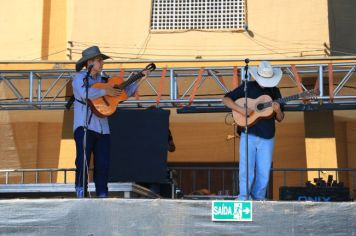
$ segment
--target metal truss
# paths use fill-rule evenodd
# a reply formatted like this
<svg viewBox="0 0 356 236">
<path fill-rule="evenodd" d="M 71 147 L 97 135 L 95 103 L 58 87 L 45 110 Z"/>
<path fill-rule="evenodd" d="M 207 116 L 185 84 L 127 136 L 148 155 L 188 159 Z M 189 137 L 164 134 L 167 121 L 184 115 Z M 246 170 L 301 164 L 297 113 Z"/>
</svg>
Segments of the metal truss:
<svg viewBox="0 0 356 236">
<path fill-rule="evenodd" d="M 224 94 L 232 89 L 231 85 L 238 77 L 238 84 L 244 76 L 244 66 L 210 67 L 203 67 L 180 68 L 157 68 L 139 88 L 140 95 L 123 102 L 119 107 L 128 108 L 143 108 L 155 105 L 168 108 L 177 108 L 179 112 L 211 112 L 228 111 L 221 102 Z M 356 109 L 356 103 L 356 62 L 354 63 L 337 63 L 329 64 L 325 63 L 309 64 L 276 64 L 272 66 L 282 68 L 283 76 L 279 86 L 283 95 L 295 94 L 309 89 L 316 86 L 320 91 L 314 100 L 306 102 L 302 100 L 291 101 L 286 104 L 285 109 L 293 111 L 328 109 Z M 75 70 L 59 69 L 51 70 L 0 70 L 0 110 L 52 110 L 65 109 L 66 102 L 71 94 L 70 84 L 75 72 Z M 102 72 L 110 76 L 117 76 L 121 73 L 119 69 L 109 69 Z M 132 73 L 141 69 L 126 69 L 123 74 L 126 78 Z"/>
</svg>

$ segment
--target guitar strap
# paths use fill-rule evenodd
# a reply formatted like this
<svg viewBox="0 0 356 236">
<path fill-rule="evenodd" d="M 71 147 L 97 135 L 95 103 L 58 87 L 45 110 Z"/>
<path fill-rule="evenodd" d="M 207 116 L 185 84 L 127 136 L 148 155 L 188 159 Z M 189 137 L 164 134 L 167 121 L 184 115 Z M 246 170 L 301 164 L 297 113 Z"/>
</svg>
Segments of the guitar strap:
<svg viewBox="0 0 356 236">
<path fill-rule="evenodd" d="M 84 105 L 86 105 L 86 103 L 84 101 L 76 99 L 74 95 L 73 94 L 67 102 L 65 106 L 67 110 L 70 110 L 71 107 L 74 102 L 75 101 L 76 101 Z M 108 82 L 109 76 L 105 76 L 107 75 L 101 77 L 103 82 L 106 83 Z M 90 124 L 92 117 L 93 113 L 90 107 L 90 111 L 91 113 L 89 119 L 88 124 Z"/>
<path fill-rule="evenodd" d="M 91 107 L 88 108 L 90 108 L 89 111 L 90 109 L 90 114 L 88 124 L 89 125 L 91 121 L 93 113 L 91 109 Z M 76 101 L 84 105 L 86 105 L 86 103 L 84 101 L 80 100 L 79 100 L 75 98 L 75 102 Z"/>
<path fill-rule="evenodd" d="M 81 103 L 82 103 L 86 104 L 83 101 L 77 100 L 74 96 L 73 94 L 69 99 L 65 105 L 66 109 L 69 110 L 70 110 L 71 107 L 74 101 L 76 100 Z M 101 77 L 104 83 L 107 83 L 109 78 L 109 77 L 105 75 L 106 76 L 103 76 Z"/>
</svg>

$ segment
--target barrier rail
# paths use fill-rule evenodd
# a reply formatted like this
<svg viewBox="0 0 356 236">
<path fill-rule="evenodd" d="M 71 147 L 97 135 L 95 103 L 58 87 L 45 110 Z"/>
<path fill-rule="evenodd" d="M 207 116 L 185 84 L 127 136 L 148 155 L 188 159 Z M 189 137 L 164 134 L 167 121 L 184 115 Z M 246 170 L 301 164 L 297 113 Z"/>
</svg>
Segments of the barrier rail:
<svg viewBox="0 0 356 236">
<path fill-rule="evenodd" d="M 234 177 L 238 174 L 238 167 L 229 166 L 221 167 L 206 166 L 202 167 L 176 166 L 170 168 L 176 171 L 176 179 L 178 186 L 180 186 L 184 189 L 191 189 L 187 192 L 193 192 L 201 188 L 205 184 L 204 188 L 208 189 L 209 191 L 224 195 L 227 192 L 232 192 L 234 195 L 237 194 L 238 184 L 238 179 Z M 311 172 L 317 172 L 318 179 L 326 172 L 336 172 L 336 181 L 340 181 L 340 172 L 351 173 L 349 184 L 351 194 L 356 194 L 356 168 L 271 168 L 271 179 L 270 183 L 273 183 L 273 176 L 277 173 L 281 172 L 283 175 L 283 182 L 282 186 L 288 186 L 288 174 L 292 173 L 299 172 L 300 178 L 298 186 L 305 186 L 307 180 L 306 173 Z M 220 183 L 217 187 L 212 185 L 212 179 L 218 180 Z M 186 183 L 192 183 L 187 188 Z M 201 179 L 206 175 L 206 179 Z M 198 187 L 198 182 L 200 183 L 200 187 Z M 199 181 L 197 176 L 199 175 Z M 184 179 L 185 183 L 182 183 Z"/>
<path fill-rule="evenodd" d="M 210 191 L 217 190 L 217 195 L 237 195 L 238 183 L 237 179 L 235 177 L 238 172 L 238 168 L 231 166 L 207 166 L 201 167 L 193 166 L 172 166 L 168 168 L 174 172 L 172 179 L 177 186 L 184 188 L 187 184 L 191 186 L 191 193 L 203 187 Z M 54 183 L 52 178 L 54 173 L 63 173 L 63 180 L 56 181 L 56 183 L 64 184 L 68 184 L 67 177 L 67 173 L 71 172 L 75 172 L 75 168 L 57 168 L 49 168 L 45 169 L 4 169 L 0 170 L 0 180 L 4 179 L 2 184 L 6 185 L 11 184 L 11 185 L 18 184 L 50 184 Z M 356 194 L 356 168 L 272 168 L 271 171 L 272 177 L 275 173 L 282 172 L 283 174 L 283 186 L 288 186 L 288 179 L 287 174 L 295 172 L 299 172 L 300 176 L 299 186 L 305 186 L 307 179 L 303 176 L 308 172 L 317 172 L 318 179 L 324 172 L 336 172 L 335 180 L 340 181 L 340 173 L 344 172 L 348 173 L 350 193 L 354 195 Z M 39 177 L 40 173 L 48 173 L 48 182 L 43 181 L 39 181 Z M 31 172 L 34 176 L 34 182 L 26 182 L 26 175 L 29 175 Z M 22 178 L 16 183 L 11 181 L 12 176 L 18 177 L 19 174 Z M 200 173 L 205 172 L 206 180 L 202 179 Z M 202 186 L 198 184 L 198 174 L 199 176 L 199 181 L 206 183 Z M 213 184 L 216 179 L 220 180 L 222 182 Z M 220 174 L 220 177 L 215 177 Z"/>
</svg>

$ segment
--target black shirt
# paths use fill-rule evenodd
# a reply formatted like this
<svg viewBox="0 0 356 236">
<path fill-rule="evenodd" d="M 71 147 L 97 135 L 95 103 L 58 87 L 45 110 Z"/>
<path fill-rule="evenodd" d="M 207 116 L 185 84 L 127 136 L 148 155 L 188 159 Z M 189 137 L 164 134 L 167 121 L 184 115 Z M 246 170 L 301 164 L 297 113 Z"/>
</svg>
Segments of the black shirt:
<svg viewBox="0 0 356 236">
<path fill-rule="evenodd" d="M 275 117 L 267 119 L 259 119 L 253 126 L 249 127 L 248 132 L 262 138 L 269 139 L 273 138 L 275 134 Z M 271 88 L 264 88 L 260 86 L 256 81 L 249 81 L 247 84 L 247 92 L 248 98 L 255 99 L 262 95 L 268 95 L 274 100 L 281 98 L 281 94 L 279 88 L 275 87 Z M 234 90 L 224 95 L 234 101 L 245 96 L 244 91 L 244 83 L 243 83 Z M 240 127 L 240 129 L 243 133 L 245 129 Z M 281 108 L 283 111 L 283 106 L 281 103 Z"/>
</svg>

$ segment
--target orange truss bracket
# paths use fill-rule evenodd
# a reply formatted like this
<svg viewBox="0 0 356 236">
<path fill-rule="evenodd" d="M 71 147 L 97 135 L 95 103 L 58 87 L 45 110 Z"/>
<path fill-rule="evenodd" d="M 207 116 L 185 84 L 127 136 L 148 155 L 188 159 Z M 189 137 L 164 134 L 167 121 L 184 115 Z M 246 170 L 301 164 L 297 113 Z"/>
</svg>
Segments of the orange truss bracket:
<svg viewBox="0 0 356 236">
<path fill-rule="evenodd" d="M 204 69 L 202 66 L 199 71 L 199 73 L 192 92 L 190 95 L 190 97 L 188 105 L 189 107 L 192 104 L 196 94 L 201 82 L 204 71 Z"/>
<path fill-rule="evenodd" d="M 233 69 L 232 85 L 232 90 L 233 90 L 239 86 L 238 71 L 238 70 L 237 66 L 234 66 Z"/>
<path fill-rule="evenodd" d="M 167 67 L 164 67 L 162 71 L 161 79 L 160 79 L 157 93 L 156 104 L 158 106 L 160 102 L 164 87 L 165 78 L 166 78 Z"/>
<path fill-rule="evenodd" d="M 333 71 L 333 67 L 331 63 L 329 63 L 328 66 L 328 71 L 329 87 L 329 92 L 330 102 L 333 102 L 334 100 L 334 88 Z"/>
<path fill-rule="evenodd" d="M 303 92 L 301 80 L 295 65 L 293 64 L 292 63 L 291 67 L 294 77 L 296 81 L 299 93 L 302 93 Z M 308 101 L 305 99 L 303 99 L 303 102 L 305 103 Z"/>
</svg>

